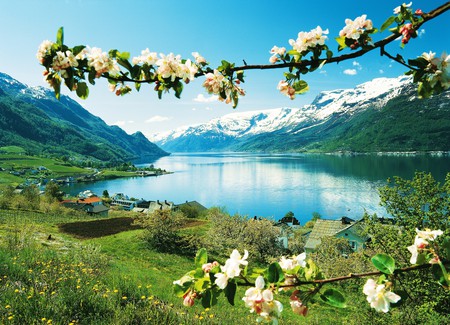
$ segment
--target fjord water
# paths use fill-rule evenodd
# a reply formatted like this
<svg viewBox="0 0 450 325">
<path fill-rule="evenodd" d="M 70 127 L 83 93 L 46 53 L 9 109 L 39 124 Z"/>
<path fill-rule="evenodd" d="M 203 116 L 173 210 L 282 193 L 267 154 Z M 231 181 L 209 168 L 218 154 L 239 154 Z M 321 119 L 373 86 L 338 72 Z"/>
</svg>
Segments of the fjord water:
<svg viewBox="0 0 450 325">
<path fill-rule="evenodd" d="M 444 182 L 446 172 L 450 172 L 450 157 L 440 157 L 425 155 L 412 156 L 342 155 L 318 155 L 314 154 L 282 155 L 267 155 L 243 153 L 182 153 L 164 157 L 152 162 L 155 166 L 174 173 L 156 177 L 142 177 L 126 178 L 90 183 L 76 183 L 65 189 L 74 195 L 88 188 L 100 196 L 105 189 L 110 193 L 123 193 L 131 197 L 153 200 L 172 200 L 175 204 L 196 200 L 208 208 L 214 206 L 226 207 L 227 211 L 232 214 L 237 213 L 251 217 L 255 216 L 281 219 L 288 211 L 292 211 L 302 224 L 311 218 L 313 212 L 318 212 L 325 218 L 337 218 L 344 216 L 360 218 L 365 211 L 385 216 L 387 211 L 379 205 L 378 188 L 386 184 L 387 178 L 395 176 L 411 179 L 416 171 L 431 172 L 435 179 Z M 135 164 L 142 167 L 149 163 Z"/>
</svg>

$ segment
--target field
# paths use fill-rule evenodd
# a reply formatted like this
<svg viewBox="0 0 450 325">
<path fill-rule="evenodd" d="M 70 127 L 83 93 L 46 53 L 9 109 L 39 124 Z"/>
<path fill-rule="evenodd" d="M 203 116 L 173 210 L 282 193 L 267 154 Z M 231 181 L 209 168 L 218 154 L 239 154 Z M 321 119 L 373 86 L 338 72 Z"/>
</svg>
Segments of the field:
<svg viewBox="0 0 450 325">
<path fill-rule="evenodd" d="M 255 315 L 251 314 L 240 300 L 247 288 L 238 288 L 234 307 L 230 306 L 223 297 L 215 307 L 205 310 L 199 302 L 189 308 L 183 306 L 182 299 L 175 296 L 171 289 L 173 281 L 179 278 L 187 271 L 193 269 L 193 257 L 159 253 L 149 249 L 141 238 L 142 230 L 132 224 L 132 219 L 126 215 L 105 219 L 94 219 L 86 217 L 55 216 L 30 212 L 12 213 L 0 214 L 0 234 L 1 238 L 0 263 L 0 323 L 5 324 L 197 324 L 256 324 Z M 320 313 L 314 312 L 317 307 L 311 307 L 311 316 L 305 318 L 285 312 L 280 324 L 325 324 L 324 315 L 330 320 L 337 310 L 321 306 Z M 203 232 L 208 226 L 206 220 L 191 220 L 183 231 L 188 233 Z M 284 305 L 290 308 L 287 298 L 282 296 Z M 342 315 L 348 313 L 340 311 Z"/>
</svg>

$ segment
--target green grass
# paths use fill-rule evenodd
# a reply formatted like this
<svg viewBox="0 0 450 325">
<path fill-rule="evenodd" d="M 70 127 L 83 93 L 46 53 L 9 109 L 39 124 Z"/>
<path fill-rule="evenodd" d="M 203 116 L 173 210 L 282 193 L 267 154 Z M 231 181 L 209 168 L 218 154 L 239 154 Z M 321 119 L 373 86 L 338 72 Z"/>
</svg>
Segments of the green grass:
<svg viewBox="0 0 450 325">
<path fill-rule="evenodd" d="M 0 165 L 4 168 L 12 168 L 16 169 L 29 168 L 37 168 L 40 166 L 44 166 L 52 172 L 63 176 L 66 175 L 83 174 L 90 173 L 85 169 L 68 165 L 62 162 L 57 161 L 49 158 L 43 158 L 34 156 L 30 156 L 15 154 L 0 154 Z"/>
<path fill-rule="evenodd" d="M 2 146 L 4 147 L 0 147 L 0 152 L 8 153 L 19 154 L 23 154 L 27 151 L 21 147 L 17 146 Z"/>
<path fill-rule="evenodd" d="M 43 217 L 39 214 L 29 214 L 28 218 L 0 219 L 0 324 L 42 324 L 51 320 L 53 324 L 68 324 L 75 320 L 77 324 L 256 324 L 256 318 L 241 301 L 247 287 L 238 287 L 234 308 L 221 296 L 217 305 L 205 310 L 198 301 L 190 308 L 183 306 L 182 299 L 173 294 L 172 283 L 194 268 L 193 256 L 161 253 L 149 249 L 141 238 L 143 229 L 128 230 L 109 235 L 97 236 L 99 231 L 92 224 L 92 218 L 84 223 L 93 227 L 82 228 L 85 235 L 90 232 L 97 235 L 87 239 L 80 239 L 62 231 L 61 223 L 77 224 L 72 222 L 80 217 L 61 216 Z M 339 320 L 352 311 L 341 311 L 318 304 L 311 304 L 311 315 L 305 318 L 289 312 L 289 295 L 276 295 L 286 309 L 279 324 L 339 324 L 344 322 Z M 210 224 L 191 219 L 190 227 L 183 229 L 186 234 L 204 233 Z M 103 227 L 119 227 L 115 222 L 105 219 L 98 221 L 109 222 Z M 52 239 L 48 240 L 48 234 L 52 234 Z"/>
</svg>

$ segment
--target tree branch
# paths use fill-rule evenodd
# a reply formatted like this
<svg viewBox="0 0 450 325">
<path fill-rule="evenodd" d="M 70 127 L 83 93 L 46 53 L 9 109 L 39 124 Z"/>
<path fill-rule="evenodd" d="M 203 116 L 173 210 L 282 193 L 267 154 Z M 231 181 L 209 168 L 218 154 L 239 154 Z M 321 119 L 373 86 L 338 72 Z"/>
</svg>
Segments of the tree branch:
<svg viewBox="0 0 450 325">
<path fill-rule="evenodd" d="M 302 285 L 307 284 L 323 284 L 335 282 L 352 279 L 357 278 L 362 278 L 370 276 L 375 276 L 385 274 L 380 271 L 372 271 L 374 272 L 369 272 L 357 274 L 350 274 L 346 276 L 337 277 L 328 279 L 308 281 L 301 281 L 297 282 L 294 286 Z M 395 276 L 397 274 L 406 273 L 411 271 L 418 270 L 428 269 L 432 267 L 432 264 L 424 264 L 411 266 L 398 269 L 394 271 Z M 450 261 L 444 261 L 443 264 L 446 265 L 450 265 Z M 279 287 L 291 287 L 294 285 L 289 285 L 283 286 L 283 285 Z"/>
<path fill-rule="evenodd" d="M 351 53 L 333 57 L 329 59 L 321 59 L 326 60 L 325 64 L 334 63 L 338 63 L 347 60 L 356 58 L 361 56 L 375 49 L 379 48 L 383 48 L 388 44 L 392 42 L 402 35 L 399 33 L 394 33 L 389 36 L 381 40 L 374 43 L 372 47 L 367 47 L 357 51 Z M 284 63 L 278 64 L 256 65 L 246 65 L 233 68 L 232 71 L 249 70 L 256 70 L 279 69 L 292 67 L 301 68 L 307 67 L 312 65 L 315 61 L 309 60 L 304 60 L 300 62 Z M 415 25 L 416 30 L 420 28 L 424 23 L 435 18 L 444 13 L 450 9 L 450 0 L 444 4 L 433 10 L 428 13 L 423 14 L 423 21 Z"/>
</svg>

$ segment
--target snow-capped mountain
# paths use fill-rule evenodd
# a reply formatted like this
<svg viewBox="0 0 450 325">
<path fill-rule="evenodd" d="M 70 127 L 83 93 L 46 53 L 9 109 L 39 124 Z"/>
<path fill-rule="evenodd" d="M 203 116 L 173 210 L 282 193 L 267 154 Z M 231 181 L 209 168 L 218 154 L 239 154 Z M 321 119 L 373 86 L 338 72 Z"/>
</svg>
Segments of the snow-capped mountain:
<svg viewBox="0 0 450 325">
<path fill-rule="evenodd" d="M 337 150 L 362 150 L 346 145 L 346 136 L 359 136 L 358 127 L 349 134 L 343 137 L 344 130 L 355 129 L 355 123 L 363 124 L 365 129 L 371 128 L 376 122 L 384 119 L 384 113 L 385 109 L 392 106 L 399 107 L 397 111 L 410 108 L 411 112 L 405 116 L 406 121 L 417 113 L 412 107 L 423 105 L 430 106 L 437 101 L 440 109 L 448 109 L 449 93 L 427 100 L 417 100 L 416 95 L 416 89 L 409 76 L 401 76 L 397 78 L 378 78 L 360 85 L 352 89 L 341 89 L 321 92 L 312 103 L 301 108 L 282 108 L 229 114 L 203 124 L 184 127 L 168 132 L 155 135 L 150 139 L 164 149 L 171 152 L 241 150 L 274 151 L 298 151 L 324 148 L 323 143 L 342 139 L 344 145 L 333 148 Z M 383 146 L 379 144 L 370 150 L 379 150 Z M 398 148 L 408 150 L 415 148 L 410 147 Z M 401 132 L 411 133 L 409 129 Z"/>
</svg>

